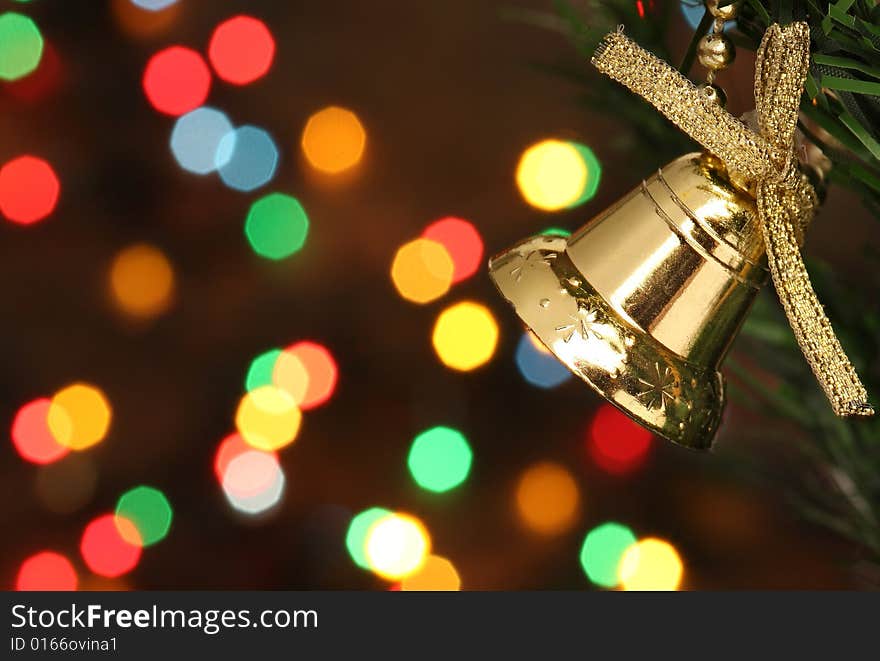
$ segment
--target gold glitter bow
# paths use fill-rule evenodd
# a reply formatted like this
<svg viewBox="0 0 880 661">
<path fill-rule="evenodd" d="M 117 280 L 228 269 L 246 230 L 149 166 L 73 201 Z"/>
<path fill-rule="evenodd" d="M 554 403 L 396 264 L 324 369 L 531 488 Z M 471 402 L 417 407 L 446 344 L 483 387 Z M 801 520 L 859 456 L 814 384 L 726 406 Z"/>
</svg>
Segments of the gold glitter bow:
<svg viewBox="0 0 880 661">
<path fill-rule="evenodd" d="M 864 387 L 836 337 L 811 284 L 798 246 L 819 202 L 807 177 L 799 170 L 794 146 L 799 104 L 809 66 L 809 27 L 802 21 L 784 27 L 774 24 L 767 29 L 756 55 L 755 92 L 758 133 L 733 117 L 670 65 L 639 47 L 620 31 L 607 35 L 591 59 L 598 69 L 648 101 L 666 117 L 726 164 L 732 178 L 753 183 L 771 277 L 800 347 L 838 416 L 873 415 Z"/>
</svg>

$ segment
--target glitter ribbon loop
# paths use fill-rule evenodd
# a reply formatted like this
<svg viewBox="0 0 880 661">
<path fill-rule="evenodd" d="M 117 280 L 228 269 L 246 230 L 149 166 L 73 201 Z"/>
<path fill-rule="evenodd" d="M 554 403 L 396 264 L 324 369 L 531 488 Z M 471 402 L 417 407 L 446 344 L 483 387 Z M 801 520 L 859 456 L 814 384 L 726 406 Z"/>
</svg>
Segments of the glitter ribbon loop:
<svg viewBox="0 0 880 661">
<path fill-rule="evenodd" d="M 739 178 L 755 183 L 757 204 L 772 280 L 799 345 L 837 415 L 873 415 L 864 386 L 841 346 L 811 284 L 799 248 L 803 233 L 818 205 L 817 196 L 807 177 L 796 167 L 795 140 L 799 103 L 809 66 L 809 26 L 801 21 L 783 27 L 774 24 L 767 29 L 756 56 L 755 89 L 758 133 L 733 117 L 670 65 L 641 48 L 619 31 L 606 36 L 591 60 L 599 70 L 651 103 L 657 110 L 726 164 L 727 168 Z"/>
</svg>

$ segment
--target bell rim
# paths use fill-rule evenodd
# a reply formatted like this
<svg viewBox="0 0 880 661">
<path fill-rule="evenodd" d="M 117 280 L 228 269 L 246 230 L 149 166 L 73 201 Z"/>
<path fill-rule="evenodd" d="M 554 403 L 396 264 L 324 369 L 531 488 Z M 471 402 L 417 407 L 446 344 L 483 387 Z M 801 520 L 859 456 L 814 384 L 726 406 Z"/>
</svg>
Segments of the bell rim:
<svg viewBox="0 0 880 661">
<path fill-rule="evenodd" d="M 595 392 L 631 419 L 660 436 L 689 449 L 706 450 L 711 447 L 725 404 L 724 377 L 717 369 L 696 365 L 669 350 L 644 331 L 619 316 L 575 267 L 566 254 L 567 240 L 563 237 L 540 235 L 526 239 L 489 260 L 489 275 L 499 292 L 512 306 L 523 324 L 556 358 Z M 554 322 L 546 323 L 547 310 L 561 307 Z M 540 296 L 531 294 L 531 289 L 543 292 Z M 597 348 L 605 356 L 598 360 Z M 593 330 L 587 329 L 586 322 L 593 324 Z M 605 343 L 614 349 L 609 354 Z"/>
</svg>

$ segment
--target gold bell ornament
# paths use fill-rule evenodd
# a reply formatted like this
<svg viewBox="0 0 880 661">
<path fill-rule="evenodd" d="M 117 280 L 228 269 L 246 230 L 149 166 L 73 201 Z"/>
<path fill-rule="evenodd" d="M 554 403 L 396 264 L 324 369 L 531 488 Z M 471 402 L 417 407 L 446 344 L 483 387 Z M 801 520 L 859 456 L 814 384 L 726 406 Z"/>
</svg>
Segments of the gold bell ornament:
<svg viewBox="0 0 880 661">
<path fill-rule="evenodd" d="M 631 418 L 663 437 L 690 448 L 708 449 L 718 428 L 725 402 L 724 378 L 718 369 L 762 284 L 771 277 L 800 346 L 836 412 L 842 416 L 874 414 L 864 388 L 839 343 L 812 288 L 798 248 L 818 203 L 816 191 L 799 164 L 794 143 L 798 106 L 809 63 L 809 29 L 804 22 L 782 28 L 775 24 L 767 30 L 757 54 L 755 130 L 723 110 L 712 74 L 707 85 L 697 87 L 669 65 L 639 47 L 620 31 L 608 35 L 593 56 L 594 66 L 645 99 L 703 146 L 706 152 L 687 154 L 668 164 L 609 209 L 599 214 L 568 238 L 541 235 L 528 239 L 490 260 L 490 277 L 529 329 L 576 375 Z"/>
</svg>

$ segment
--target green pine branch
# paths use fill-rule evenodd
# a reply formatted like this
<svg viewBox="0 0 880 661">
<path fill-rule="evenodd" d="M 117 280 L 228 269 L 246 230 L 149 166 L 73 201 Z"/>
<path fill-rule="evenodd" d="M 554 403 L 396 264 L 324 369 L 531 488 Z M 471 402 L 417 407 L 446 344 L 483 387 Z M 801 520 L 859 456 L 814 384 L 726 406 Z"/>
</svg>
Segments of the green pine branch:
<svg viewBox="0 0 880 661">
<path fill-rule="evenodd" d="M 748 348 L 749 365 L 760 365 L 764 374 L 732 358 L 728 364 L 738 396 L 754 408 L 799 428 L 803 455 L 813 468 L 793 500 L 801 514 L 860 545 L 871 568 L 865 575 L 880 576 L 880 418 L 851 420 L 837 418 L 822 394 L 800 351 L 778 303 L 769 291 L 763 291 L 745 325 L 738 346 Z M 756 49 L 767 25 L 805 19 L 811 27 L 812 66 L 802 102 L 802 130 L 832 161 L 828 182 L 858 192 L 868 212 L 880 220 L 880 7 L 875 0 L 840 0 L 826 5 L 814 0 L 722 0 L 722 4 L 741 2 L 734 39 L 739 48 Z M 566 33 L 583 59 L 544 67 L 580 84 L 584 105 L 591 113 L 605 113 L 619 120 L 625 138 L 616 145 L 647 172 L 693 148 L 693 143 L 647 104 L 592 69 L 587 62 L 602 36 L 622 23 L 630 37 L 669 62 L 667 44 L 672 13 L 679 10 L 677 3 L 619 0 L 555 1 L 555 12 L 509 15 L 543 27 L 551 26 Z M 814 285 L 841 340 L 876 403 L 880 405 L 880 312 L 877 307 L 879 282 L 841 284 L 827 266 L 817 262 L 808 263 Z M 679 68 L 690 73 L 698 40 L 710 21 L 705 18 Z M 638 14 L 639 8 L 655 7 L 643 20 Z"/>
</svg>

